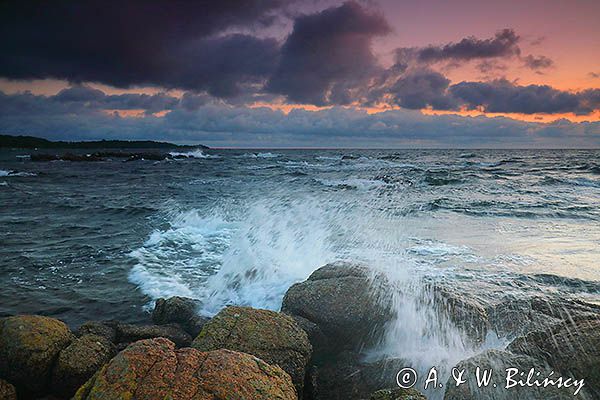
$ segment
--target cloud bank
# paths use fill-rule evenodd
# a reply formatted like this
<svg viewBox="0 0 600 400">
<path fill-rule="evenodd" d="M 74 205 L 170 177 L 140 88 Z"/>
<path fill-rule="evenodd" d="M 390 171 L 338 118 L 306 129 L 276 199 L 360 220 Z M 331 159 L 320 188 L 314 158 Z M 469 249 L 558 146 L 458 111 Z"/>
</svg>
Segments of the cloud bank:
<svg viewBox="0 0 600 400">
<path fill-rule="evenodd" d="M 84 87 L 75 87 L 51 96 L 40 96 L 27 93 L 8 95 L 0 92 L 0 131 L 4 133 L 34 135 L 57 140 L 91 140 L 117 138 L 167 140 L 182 143 L 202 143 L 215 146 L 274 147 L 457 147 L 497 147 L 502 148 L 521 147 L 600 147 L 600 123 L 573 123 L 563 120 L 548 124 L 528 123 L 507 118 L 463 117 L 454 115 L 432 116 L 409 110 L 395 110 L 374 114 L 352 108 L 336 107 L 319 111 L 293 110 L 288 114 L 267 108 L 234 107 L 210 102 L 190 107 L 188 97 L 177 98 L 162 94 L 152 96 L 142 95 L 107 95 L 98 90 Z M 110 111 L 117 103 L 133 108 L 144 106 L 155 107 L 155 103 L 167 104 L 171 111 L 160 118 L 148 112 L 134 118 L 124 118 Z"/>
</svg>

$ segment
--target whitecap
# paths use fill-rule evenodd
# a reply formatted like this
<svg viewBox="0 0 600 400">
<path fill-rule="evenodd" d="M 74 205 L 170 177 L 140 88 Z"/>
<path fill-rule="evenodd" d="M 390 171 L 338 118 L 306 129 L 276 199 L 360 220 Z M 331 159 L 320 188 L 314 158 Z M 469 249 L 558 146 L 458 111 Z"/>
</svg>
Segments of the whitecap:
<svg viewBox="0 0 600 400">
<path fill-rule="evenodd" d="M 170 152 L 169 154 L 174 157 L 180 157 L 182 156 L 190 158 L 208 159 L 211 158 L 221 158 L 217 155 L 211 154 L 205 154 L 201 149 L 198 149 L 187 152 Z"/>
</svg>

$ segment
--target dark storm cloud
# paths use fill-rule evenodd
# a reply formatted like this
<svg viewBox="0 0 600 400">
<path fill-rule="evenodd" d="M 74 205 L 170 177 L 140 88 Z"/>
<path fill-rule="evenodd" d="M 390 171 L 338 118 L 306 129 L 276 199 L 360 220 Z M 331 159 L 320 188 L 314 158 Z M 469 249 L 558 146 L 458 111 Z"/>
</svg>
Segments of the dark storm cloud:
<svg viewBox="0 0 600 400">
<path fill-rule="evenodd" d="M 374 37 L 387 34 L 390 28 L 384 17 L 370 12 L 355 2 L 349 2 L 338 7 L 330 8 L 316 14 L 301 16 L 295 20 L 293 30 L 285 42 L 281 51 L 281 59 L 277 69 L 267 85 L 267 89 L 274 93 L 285 95 L 292 102 L 320 105 L 333 104 L 348 104 L 357 98 L 355 91 L 380 69 L 371 50 L 371 42 Z"/>
<path fill-rule="evenodd" d="M 429 64 L 442 62 L 457 66 L 463 63 L 475 60 L 481 60 L 477 67 L 485 73 L 503 69 L 498 60 L 516 58 L 521 60 L 524 66 L 536 71 L 549 68 L 554 65 L 553 60 L 543 55 L 537 56 L 529 55 L 521 57 L 521 50 L 519 46 L 521 39 L 513 29 L 503 29 L 495 34 L 494 38 L 480 39 L 472 36 L 465 38 L 458 42 L 439 46 L 431 45 L 424 47 L 402 48 L 396 49 L 396 58 L 398 62 L 417 64 Z"/>
<path fill-rule="evenodd" d="M 276 41 L 260 39 L 252 36 L 234 35 L 223 38 L 208 38 L 213 34 L 222 32 L 229 28 L 268 25 L 283 2 L 277 0 L 223 1 L 121 1 L 117 6 L 94 0 L 81 2 L 61 1 L 50 2 L 32 1 L 5 1 L 0 4 L 0 50 L 3 60 L 0 64 L 0 76 L 14 79 L 53 78 L 84 82 L 89 81 L 106 83 L 118 87 L 128 87 L 134 85 L 151 85 L 192 89 L 206 89 L 218 96 L 229 96 L 237 91 L 238 85 L 248 80 L 264 79 L 270 68 L 277 49 Z M 247 57 L 251 51 L 254 57 Z"/>
<path fill-rule="evenodd" d="M 397 80 L 389 89 L 396 104 L 404 108 L 413 109 L 420 109 L 428 107 L 447 110 L 455 108 L 452 99 L 447 96 L 447 90 L 450 83 L 449 79 L 437 72 L 429 70 L 418 70 L 409 72 Z"/>
<path fill-rule="evenodd" d="M 506 29 L 497 32 L 493 38 L 483 39 L 479 39 L 475 37 L 468 37 L 463 39 L 457 43 L 451 43 L 441 46 L 435 46 L 431 45 L 423 48 L 412 49 L 412 53 L 416 56 L 417 61 L 423 63 L 430 63 L 444 61 L 468 61 L 478 59 L 482 59 L 517 56 L 521 53 L 518 44 L 520 37 L 511 29 Z M 398 53 L 399 57 L 406 57 L 407 53 L 407 49 L 398 49 Z"/>
<path fill-rule="evenodd" d="M 57 95 L 48 97 L 48 99 L 64 103 L 68 103 L 99 110 L 107 109 L 124 110 L 143 110 L 149 113 L 172 109 L 179 105 L 181 99 L 162 93 L 152 95 L 132 93 L 117 95 L 106 95 L 103 91 L 82 85 L 77 85 L 61 90 Z"/>
<path fill-rule="evenodd" d="M 522 86 L 516 85 L 506 80 L 498 80 L 489 82 L 463 82 L 453 85 L 449 89 L 449 94 L 470 109 L 483 108 L 486 112 L 501 113 L 522 113 L 526 114 L 543 113 L 565 113 L 572 112 L 578 114 L 586 114 L 600 107 L 600 89 L 593 89 L 575 93 L 558 90 L 546 85 L 534 85 Z"/>
</svg>

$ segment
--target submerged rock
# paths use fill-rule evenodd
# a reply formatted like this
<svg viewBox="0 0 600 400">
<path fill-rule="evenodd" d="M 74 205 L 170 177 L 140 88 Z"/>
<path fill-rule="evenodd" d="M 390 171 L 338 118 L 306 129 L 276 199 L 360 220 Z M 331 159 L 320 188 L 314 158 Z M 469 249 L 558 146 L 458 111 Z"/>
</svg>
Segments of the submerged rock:
<svg viewBox="0 0 600 400">
<path fill-rule="evenodd" d="M 17 400 L 17 396 L 15 387 L 9 383 L 1 379 L 0 380 L 0 399 L 5 400 Z"/>
<path fill-rule="evenodd" d="M 425 396 L 414 389 L 393 388 L 395 389 L 385 389 L 377 391 L 371 395 L 370 400 L 428 400 Z"/>
<path fill-rule="evenodd" d="M 302 393 L 306 366 L 311 356 L 312 348 L 306 334 L 290 316 L 267 310 L 230 306 L 220 312 L 207 323 L 193 343 L 192 347 L 202 351 L 209 351 L 224 348 L 251 354 L 273 365 L 277 365 L 290 375 L 295 386 L 300 394 Z"/>
<path fill-rule="evenodd" d="M 60 352 L 59 356 L 54 368 L 52 379 L 52 389 L 54 393 L 69 398 L 73 396 L 79 387 L 87 381 L 95 372 L 112 358 L 116 354 L 116 350 L 113 344 L 104 337 L 95 335 L 84 335 L 79 338 L 75 339 L 71 344 Z"/>
<path fill-rule="evenodd" d="M 6 379 L 16 387 L 20 395 L 26 397 L 41 394 L 47 387 L 50 381 L 52 367 L 58 356 L 60 351 L 69 345 L 74 338 L 68 327 L 61 321 L 48 317 L 32 315 L 22 315 L 20 316 L 8 317 L 0 320 L 0 378 Z"/>
<path fill-rule="evenodd" d="M 306 281 L 295 284 L 289 288 L 283 300 L 282 311 L 291 315 L 296 315 L 315 323 L 328 338 L 333 346 L 330 350 L 339 351 L 343 349 L 356 349 L 367 342 L 372 341 L 378 337 L 385 322 L 392 318 L 393 314 L 391 310 L 389 300 L 390 290 L 384 277 L 374 274 L 367 268 L 359 265 L 342 262 L 336 262 L 324 266 L 313 272 Z"/>
<path fill-rule="evenodd" d="M 190 348 L 176 350 L 173 342 L 163 338 L 138 341 L 126 348 L 101 369 L 84 385 L 77 392 L 73 400 L 112 399 L 159 399 L 182 400 L 227 400 L 231 399 L 244 400 L 296 400 L 297 396 L 289 375 L 277 366 L 272 366 L 253 356 L 246 354 L 223 349 L 209 352 L 203 352 Z"/>
<path fill-rule="evenodd" d="M 177 323 L 193 337 L 198 335 L 209 318 L 204 317 L 197 315 L 197 310 L 199 306 L 199 302 L 193 299 L 175 296 L 167 299 L 159 298 L 155 303 L 155 307 L 152 314 L 153 322 L 159 325 Z"/>
</svg>

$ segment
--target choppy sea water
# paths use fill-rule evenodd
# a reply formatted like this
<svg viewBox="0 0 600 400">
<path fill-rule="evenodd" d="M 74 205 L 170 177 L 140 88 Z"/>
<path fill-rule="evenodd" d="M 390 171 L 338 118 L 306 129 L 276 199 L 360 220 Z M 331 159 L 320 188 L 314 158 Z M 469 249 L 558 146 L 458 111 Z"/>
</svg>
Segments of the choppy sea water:
<svg viewBox="0 0 600 400">
<path fill-rule="evenodd" d="M 192 159 L 163 161 L 31 162 L 26 151 L 1 151 L 0 157 L 0 314 L 39 313 L 60 318 L 74 325 L 90 319 L 117 319 L 134 322 L 147 318 L 144 313 L 155 298 L 179 295 L 202 299 L 205 313 L 211 315 L 229 303 L 278 310 L 286 289 L 328 262 L 341 259 L 360 261 L 383 273 L 416 298 L 426 295 L 422 281 L 438 281 L 464 288 L 482 301 L 508 295 L 518 298 L 541 294 L 600 302 L 600 151 L 550 150 L 395 150 L 215 150 L 190 152 Z M 449 365 L 478 351 L 464 344 L 460 333 L 441 322 L 418 302 L 398 304 L 399 322 L 388 329 L 386 343 L 375 353 L 409 358 L 418 365 Z M 502 339 L 492 338 L 482 346 L 502 347 Z"/>
</svg>

